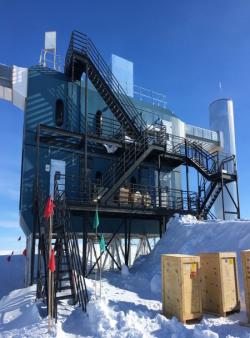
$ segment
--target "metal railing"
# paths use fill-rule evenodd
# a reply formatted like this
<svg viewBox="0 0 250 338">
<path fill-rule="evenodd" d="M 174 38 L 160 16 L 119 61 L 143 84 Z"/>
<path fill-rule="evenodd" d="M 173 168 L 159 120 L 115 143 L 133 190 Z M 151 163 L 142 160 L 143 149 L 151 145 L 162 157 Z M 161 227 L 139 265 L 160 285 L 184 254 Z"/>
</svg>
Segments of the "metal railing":
<svg viewBox="0 0 250 338">
<path fill-rule="evenodd" d="M 129 82 L 118 79 L 119 83 L 121 83 L 125 84 L 125 89 L 123 84 L 123 87 L 128 97 L 130 92 L 133 93 L 134 97 L 142 101 L 148 102 L 154 105 L 160 106 L 164 108 L 166 108 L 167 103 L 166 100 L 166 95 L 159 93 L 149 89 L 147 89 L 137 85 L 129 83 Z"/>
<path fill-rule="evenodd" d="M 98 137 L 116 140 L 124 141 L 125 139 L 125 134 L 124 129 L 122 123 L 119 123 L 116 119 L 112 118 L 103 117 L 103 115 L 101 120 L 97 118 L 96 114 L 93 114 L 89 113 L 88 116 L 88 135 L 98 136 Z"/>
<path fill-rule="evenodd" d="M 50 66 L 54 66 L 50 68 L 52 68 L 55 70 L 56 70 L 59 72 L 64 69 L 65 63 L 65 58 L 60 55 L 54 55 L 54 53 L 50 51 L 42 49 L 41 52 L 39 60 L 39 65 L 43 65 L 45 67 Z"/>
<path fill-rule="evenodd" d="M 117 182 L 127 171 L 146 151 L 149 147 L 155 143 L 165 146 L 166 134 L 166 127 L 162 125 L 161 127 L 159 124 L 159 127 L 154 129 L 150 128 L 143 132 L 141 136 L 136 140 L 131 140 L 131 144 L 124 152 L 110 167 L 110 168 L 103 173 L 103 185 L 105 188 L 109 188 Z"/>
<path fill-rule="evenodd" d="M 123 187 L 119 187 L 107 201 L 109 205 L 113 206 L 151 209 L 154 208 L 164 208 L 176 210 L 181 210 L 198 211 L 198 196 L 196 192 L 188 192 L 183 190 L 173 189 L 166 187 L 161 187 L 150 185 L 128 184 L 123 184 Z M 73 202 L 83 204 L 94 205 L 98 204 L 102 197 L 108 189 L 103 186 L 102 180 L 90 179 L 86 179 L 76 176 L 69 176 L 67 175 L 61 178 L 65 183 L 60 186 L 60 181 L 57 181 L 58 187 L 61 191 L 64 189 L 68 202 Z"/>
<path fill-rule="evenodd" d="M 77 237 L 74 228 L 71 217 L 70 209 L 67 204 L 65 191 L 61 191 L 58 186 L 58 183 L 55 174 L 54 187 L 54 197 L 55 209 L 60 211 L 58 215 L 57 215 L 59 223 L 64 229 L 64 233 L 65 247 L 67 248 L 70 267 L 72 271 L 72 276 L 75 288 L 76 288 L 79 303 L 82 307 L 83 311 L 86 311 L 86 307 L 88 300 L 88 295 L 86 285 L 82 268 L 79 250 Z"/>
<path fill-rule="evenodd" d="M 71 38 L 65 59 L 65 73 L 68 73 L 68 68 L 71 64 L 71 60 L 74 52 L 78 52 L 85 55 L 89 59 L 96 70 L 98 71 L 99 75 L 113 94 L 117 100 L 123 107 L 127 106 L 126 112 L 131 120 L 135 125 L 138 131 L 142 131 L 146 129 L 146 124 L 129 98 L 123 88 L 113 74 L 91 40 L 84 34 L 79 32 L 75 30 L 72 33 Z"/>
</svg>

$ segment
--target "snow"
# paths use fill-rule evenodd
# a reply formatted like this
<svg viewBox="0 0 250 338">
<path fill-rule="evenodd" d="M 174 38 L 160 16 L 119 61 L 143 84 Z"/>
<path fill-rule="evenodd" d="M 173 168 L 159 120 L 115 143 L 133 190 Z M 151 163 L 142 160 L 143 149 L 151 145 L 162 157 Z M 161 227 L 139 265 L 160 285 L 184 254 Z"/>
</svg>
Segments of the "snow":
<svg viewBox="0 0 250 338">
<path fill-rule="evenodd" d="M 73 305 L 68 301 L 61 301 L 58 306 L 58 321 L 50 335 L 52 337 L 140 337 L 169 337 L 173 338 L 190 337 L 207 337 L 211 338 L 220 337 L 250 337 L 250 327 L 239 326 L 239 321 L 247 322 L 244 299 L 244 293 L 240 252 L 250 248 L 250 220 L 243 219 L 232 221 L 198 221 L 192 216 L 181 216 L 177 214 L 169 222 L 166 232 L 149 255 L 139 257 L 130 270 L 123 264 L 121 272 L 102 272 L 100 300 L 100 281 L 98 276 L 97 285 L 97 299 L 95 299 L 95 275 L 86 280 L 90 301 L 87 307 L 87 313 L 84 313 L 78 305 Z M 237 255 L 242 312 L 230 315 L 224 318 L 204 314 L 202 322 L 185 325 L 181 323 L 174 317 L 170 320 L 165 318 L 162 314 L 161 291 L 161 254 L 174 253 L 195 255 L 199 252 L 219 252 L 236 251 Z M 48 325 L 48 319 L 46 315 L 46 305 L 40 300 L 36 302 L 35 297 L 36 285 L 24 289 L 24 260 L 22 255 L 13 255 L 9 264 L 6 255 L 0 255 L 1 281 L 0 298 L 0 337 L 47 337 Z"/>
</svg>

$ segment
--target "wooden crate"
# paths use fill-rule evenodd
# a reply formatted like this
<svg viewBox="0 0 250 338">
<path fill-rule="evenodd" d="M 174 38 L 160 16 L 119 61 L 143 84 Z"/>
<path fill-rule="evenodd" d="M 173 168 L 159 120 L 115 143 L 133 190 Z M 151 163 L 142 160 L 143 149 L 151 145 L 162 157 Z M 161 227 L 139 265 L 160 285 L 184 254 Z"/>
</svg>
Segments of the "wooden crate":
<svg viewBox="0 0 250 338">
<path fill-rule="evenodd" d="M 196 255 L 200 257 L 201 271 L 202 301 L 202 309 L 204 313 L 208 313 L 225 317 L 227 312 L 236 311 L 240 311 L 240 301 L 238 277 L 237 261 L 236 252 L 225 252 L 223 253 L 199 253 Z"/>
<path fill-rule="evenodd" d="M 200 280 L 200 260 L 198 256 L 180 255 L 179 254 L 173 255 L 165 255 L 167 254 L 161 256 L 162 282 L 162 301 L 163 313 L 166 317 L 171 318 L 174 316 L 178 318 L 180 322 L 186 323 L 187 320 L 196 319 L 201 320 L 202 316 L 201 291 Z"/>
<path fill-rule="evenodd" d="M 121 204 L 125 204 L 127 205 L 129 201 L 129 189 L 124 188 L 120 188 L 120 190 L 118 192 L 118 202 L 121 206 Z"/>
<path fill-rule="evenodd" d="M 245 293 L 246 311 L 249 325 L 250 323 L 250 250 L 246 250 L 241 252 L 242 270 L 243 274 L 244 288 Z"/>
</svg>

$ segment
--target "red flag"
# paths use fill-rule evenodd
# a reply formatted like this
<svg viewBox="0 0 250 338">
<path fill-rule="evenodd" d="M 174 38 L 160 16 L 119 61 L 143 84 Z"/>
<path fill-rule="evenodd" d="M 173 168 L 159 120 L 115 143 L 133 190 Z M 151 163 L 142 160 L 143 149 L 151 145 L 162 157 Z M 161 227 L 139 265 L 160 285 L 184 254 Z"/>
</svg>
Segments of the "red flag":
<svg viewBox="0 0 250 338">
<path fill-rule="evenodd" d="M 7 259 L 8 262 L 12 261 L 11 260 L 11 256 L 8 256 Z"/>
<path fill-rule="evenodd" d="M 11 255 L 15 254 L 14 253 L 14 251 L 12 251 Z"/>
<path fill-rule="evenodd" d="M 21 235 L 18 239 L 19 242 L 21 239 Z"/>
<path fill-rule="evenodd" d="M 54 272 L 56 267 L 55 264 L 54 249 L 52 249 L 51 254 L 51 255 L 47 268 L 48 266 L 48 270 L 49 268 L 53 274 Z"/>
<path fill-rule="evenodd" d="M 23 252 L 24 257 L 26 257 L 27 253 L 26 252 L 26 248 Z"/>
<path fill-rule="evenodd" d="M 54 207 L 55 207 L 54 203 L 51 200 L 51 195 L 50 195 L 48 200 L 46 206 L 44 214 L 44 218 L 48 218 L 52 215 Z"/>
</svg>

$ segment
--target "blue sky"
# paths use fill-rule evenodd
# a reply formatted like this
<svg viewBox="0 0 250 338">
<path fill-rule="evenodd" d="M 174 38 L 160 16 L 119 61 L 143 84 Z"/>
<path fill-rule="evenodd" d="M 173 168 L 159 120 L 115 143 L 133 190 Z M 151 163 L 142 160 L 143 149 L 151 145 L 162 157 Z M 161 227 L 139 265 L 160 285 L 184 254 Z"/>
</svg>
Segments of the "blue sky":
<svg viewBox="0 0 250 338">
<path fill-rule="evenodd" d="M 134 84 L 147 88 L 166 95 L 167 105 L 180 119 L 187 123 L 209 129 L 208 105 L 220 97 L 219 81 L 222 85 L 222 97 L 232 99 L 234 103 L 235 131 L 241 208 L 241 217 L 250 218 L 249 195 L 250 185 L 248 179 L 250 162 L 249 158 L 250 94 L 250 2 L 246 0 L 201 0 L 106 0 L 72 1 L 46 1 L 42 3 L 32 0 L 1 2 L 0 21 L 0 62 L 10 66 L 14 65 L 28 67 L 38 64 L 41 50 L 44 45 L 44 31 L 57 30 L 57 54 L 64 56 L 70 39 L 71 32 L 75 29 L 89 36 L 107 62 L 112 53 L 134 62 Z M 24 238 L 18 224 L 18 220 L 23 112 L 8 102 L 0 100 L 0 113 L 3 119 L 0 125 L 0 153 L 1 157 L 0 180 L 0 250 L 20 250 L 17 238 L 22 235 L 22 246 L 25 246 Z"/>
</svg>

